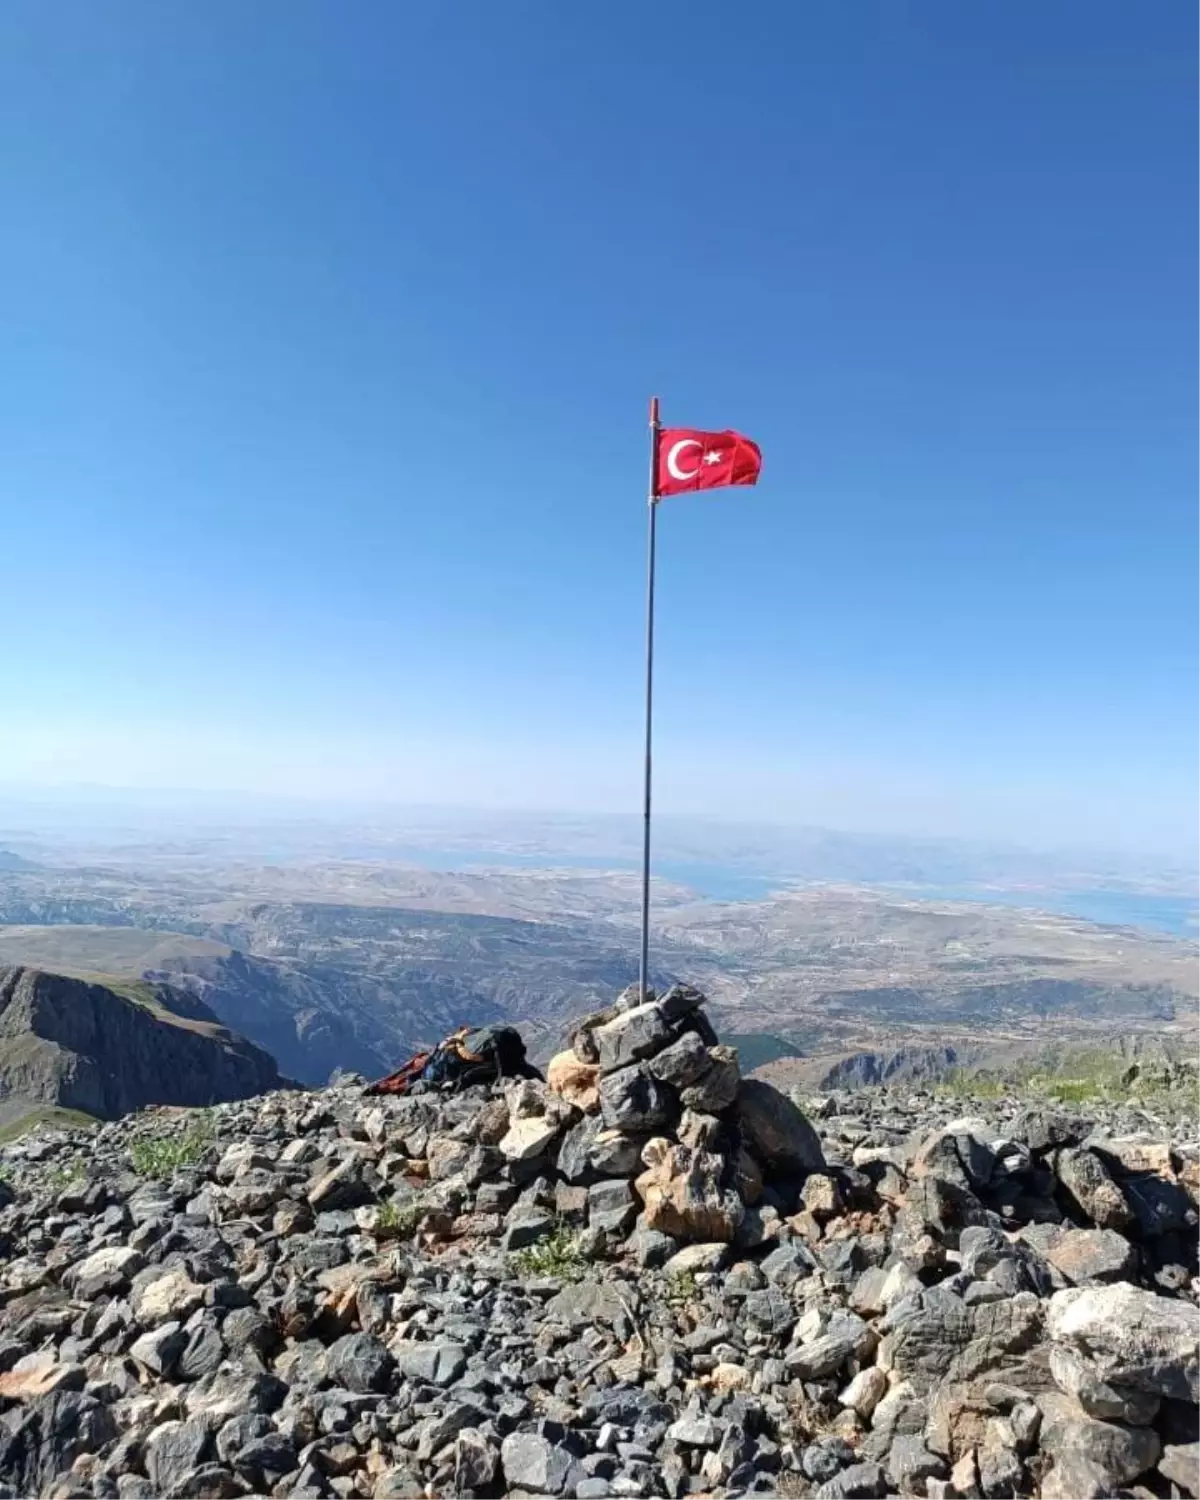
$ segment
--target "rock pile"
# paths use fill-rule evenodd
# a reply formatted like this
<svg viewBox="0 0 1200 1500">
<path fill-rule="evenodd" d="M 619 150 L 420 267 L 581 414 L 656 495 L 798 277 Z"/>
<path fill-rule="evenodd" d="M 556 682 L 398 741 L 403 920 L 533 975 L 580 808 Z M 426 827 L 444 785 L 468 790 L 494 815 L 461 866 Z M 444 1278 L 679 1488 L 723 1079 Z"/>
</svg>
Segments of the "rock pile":
<svg viewBox="0 0 1200 1500">
<path fill-rule="evenodd" d="M 367 1100 L 352 1080 L 316 1093 L 278 1093 L 202 1112 L 147 1112 L 87 1134 L 49 1134 L 4 1148 L 0 1192 L 0 1492 L 11 1496 L 186 1497 L 623 1496 L 735 1495 L 1068 1497 L 1197 1495 L 1200 1457 L 1196 1233 L 1200 1148 L 1146 1111 L 1084 1115 L 999 1100 L 968 1116 L 929 1094 L 872 1090 L 796 1104 L 738 1068 L 708 1027 L 696 992 L 677 988 L 647 1007 L 630 998 L 579 1026 L 542 1085 L 526 1081 L 443 1096 Z"/>
<path fill-rule="evenodd" d="M 639 1225 L 630 1249 L 640 1265 L 659 1264 L 683 1242 L 761 1244 L 796 1202 L 806 1174 L 825 1165 L 818 1136 L 797 1106 L 770 1085 L 740 1077 L 736 1049 L 721 1045 L 703 1013 L 704 996 L 692 987 L 675 986 L 660 998 L 641 1003 L 635 991 L 627 991 L 610 1010 L 584 1018 L 571 1032 L 571 1047 L 550 1061 L 545 1091 L 531 1084 L 509 1096 L 510 1111 L 519 1116 L 499 1144 L 500 1153 L 517 1160 L 535 1159 L 558 1175 L 558 1209 L 585 1217 L 589 1234 L 607 1246 Z"/>
</svg>

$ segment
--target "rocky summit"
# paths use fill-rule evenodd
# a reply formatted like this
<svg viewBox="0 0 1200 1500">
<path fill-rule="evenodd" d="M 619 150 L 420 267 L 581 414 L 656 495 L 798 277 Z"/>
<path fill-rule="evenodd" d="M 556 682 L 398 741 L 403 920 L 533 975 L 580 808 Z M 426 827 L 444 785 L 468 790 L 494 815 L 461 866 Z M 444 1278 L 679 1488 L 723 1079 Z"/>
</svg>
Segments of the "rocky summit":
<svg viewBox="0 0 1200 1500">
<path fill-rule="evenodd" d="M 226 1497 L 647 1496 L 1172 1496 L 1198 1494 L 1198 1339 L 1196 1239 L 1200 1147 L 1177 1126 L 1133 1107 L 1090 1115 L 1003 1099 L 969 1105 L 901 1087 L 797 1100 L 739 1072 L 737 1054 L 712 1033 L 698 991 L 679 986 L 645 1004 L 633 993 L 575 1025 L 545 1080 L 372 1099 L 353 1078 L 316 1092 L 282 1091 L 201 1111 L 147 1111 L 89 1132 L 41 1133 L 4 1149 L 0 1196 L 0 1485 L 6 1495 Z"/>
</svg>

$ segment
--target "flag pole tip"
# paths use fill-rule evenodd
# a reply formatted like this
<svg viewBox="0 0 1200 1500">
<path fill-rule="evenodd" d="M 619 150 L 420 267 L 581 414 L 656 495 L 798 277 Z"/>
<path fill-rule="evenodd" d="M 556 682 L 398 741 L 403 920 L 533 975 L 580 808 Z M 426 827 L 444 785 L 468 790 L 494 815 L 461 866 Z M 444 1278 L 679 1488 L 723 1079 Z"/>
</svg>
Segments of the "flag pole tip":
<svg viewBox="0 0 1200 1500">
<path fill-rule="evenodd" d="M 659 419 L 659 401 L 657 396 L 653 396 L 650 401 L 650 419 L 651 423 L 657 423 Z"/>
</svg>

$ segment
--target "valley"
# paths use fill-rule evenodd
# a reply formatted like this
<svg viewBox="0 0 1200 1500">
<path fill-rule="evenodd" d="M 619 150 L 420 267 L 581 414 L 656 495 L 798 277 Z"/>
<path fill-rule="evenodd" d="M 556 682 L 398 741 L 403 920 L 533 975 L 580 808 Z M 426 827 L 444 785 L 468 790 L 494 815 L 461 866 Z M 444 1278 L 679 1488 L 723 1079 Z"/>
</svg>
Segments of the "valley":
<svg viewBox="0 0 1200 1500">
<path fill-rule="evenodd" d="M 32 964 L 83 977 L 148 978 L 202 1001 L 228 1026 L 271 1052 L 286 1075 L 318 1085 L 337 1067 L 375 1075 L 460 1024 L 509 1020 L 520 1024 L 535 1058 L 546 1059 L 559 1045 L 564 1019 L 602 1005 L 636 977 L 639 881 L 629 870 L 524 864 L 431 870 L 398 860 L 339 857 L 293 833 L 291 845 L 254 860 L 249 837 L 144 840 L 47 851 L 0 869 L 0 964 Z M 717 902 L 676 881 L 654 882 L 652 975 L 656 985 L 683 978 L 708 992 L 717 1023 L 760 1063 L 814 1081 L 859 1054 L 921 1056 L 921 1069 L 953 1066 L 947 1057 L 1029 1053 L 1053 1037 L 1088 1044 L 1142 1035 L 1178 1052 L 1195 1046 L 1197 991 L 1197 945 L 1177 936 L 1018 906 L 919 897 L 844 881 L 791 882 L 751 900 Z"/>
</svg>

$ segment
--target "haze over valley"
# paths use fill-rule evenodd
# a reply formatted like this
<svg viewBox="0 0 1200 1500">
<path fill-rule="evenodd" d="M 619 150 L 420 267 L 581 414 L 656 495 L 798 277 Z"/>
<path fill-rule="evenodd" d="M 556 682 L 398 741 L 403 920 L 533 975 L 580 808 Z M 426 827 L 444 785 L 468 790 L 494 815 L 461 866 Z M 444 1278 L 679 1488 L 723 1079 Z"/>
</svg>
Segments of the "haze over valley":
<svg viewBox="0 0 1200 1500">
<path fill-rule="evenodd" d="M 566 1020 L 605 1003 L 636 976 L 639 877 L 630 860 L 636 821 L 390 810 L 371 821 L 214 810 L 205 816 L 120 799 L 57 809 L 6 806 L 0 844 L 0 965 L 33 965 L 67 974 L 164 983 L 204 1003 L 224 1024 L 270 1052 L 285 1075 L 318 1084 L 336 1067 L 380 1075 L 415 1048 L 466 1022 L 516 1021 L 539 1057 L 556 1049 Z M 946 842 L 667 821 L 656 846 L 651 977 L 659 985 L 681 978 L 706 990 L 722 1031 L 738 1040 L 747 1060 L 817 1082 L 852 1057 L 875 1059 L 855 1066 L 933 1069 L 1044 1048 L 1049 1020 L 1059 1041 L 1184 1051 L 1195 1037 L 1196 987 L 1194 875 L 1165 863 L 1091 854 L 1054 855 Z M 1100 910 L 1124 919 L 1096 922 L 1079 913 Z"/>
</svg>

